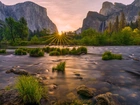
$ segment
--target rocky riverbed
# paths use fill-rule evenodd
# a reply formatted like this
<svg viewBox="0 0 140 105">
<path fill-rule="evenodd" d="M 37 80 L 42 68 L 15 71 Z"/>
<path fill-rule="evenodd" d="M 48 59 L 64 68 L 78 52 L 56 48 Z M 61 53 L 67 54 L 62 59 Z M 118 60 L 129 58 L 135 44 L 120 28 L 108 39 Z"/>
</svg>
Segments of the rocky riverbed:
<svg viewBox="0 0 140 105">
<path fill-rule="evenodd" d="M 121 46 L 110 46 L 106 47 L 88 47 L 88 54 L 86 55 L 74 56 L 66 56 L 52 57 L 45 53 L 45 57 L 38 58 L 34 58 L 27 56 L 29 55 L 23 56 L 15 56 L 13 50 L 7 50 L 8 54 L 4 55 L 0 55 L 0 89 L 4 89 L 8 86 L 14 86 L 14 84 L 18 75 L 12 72 L 11 73 L 7 73 L 7 71 L 12 69 L 12 68 L 20 70 L 26 71 L 32 75 L 34 75 L 42 81 L 48 88 L 48 97 L 50 97 L 50 101 L 65 100 L 69 98 L 69 95 L 71 95 L 80 99 L 81 99 L 77 93 L 77 87 L 81 86 L 85 86 L 89 88 L 94 90 L 93 94 L 94 98 L 89 99 L 93 100 L 98 97 L 96 97 L 96 96 L 110 92 L 108 96 L 110 96 L 110 93 L 115 95 L 118 97 L 117 99 L 120 105 L 140 105 L 140 86 L 139 82 L 140 78 L 140 47 L 138 46 L 129 46 L 125 47 Z M 104 51 L 111 51 L 114 53 L 118 53 L 123 55 L 123 60 L 119 60 L 103 61 L 101 58 L 101 56 Z M 66 61 L 66 69 L 64 73 L 62 73 L 52 72 L 52 67 L 62 61 Z"/>
</svg>

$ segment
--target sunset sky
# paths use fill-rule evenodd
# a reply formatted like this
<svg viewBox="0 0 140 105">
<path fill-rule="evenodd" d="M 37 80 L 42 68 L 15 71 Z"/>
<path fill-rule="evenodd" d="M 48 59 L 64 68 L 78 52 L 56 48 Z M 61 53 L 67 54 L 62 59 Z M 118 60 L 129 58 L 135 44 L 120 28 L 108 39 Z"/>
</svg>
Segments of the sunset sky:
<svg viewBox="0 0 140 105">
<path fill-rule="evenodd" d="M 83 19 L 85 18 L 89 10 L 90 11 L 95 11 L 99 12 L 100 8 L 101 10 L 102 4 L 102 3 L 107 0 L 32 0 L 31 1 L 36 3 L 48 9 L 47 10 L 48 15 L 52 21 L 56 24 L 59 31 L 72 31 L 77 29 L 82 26 Z M 17 3 L 27 1 L 25 0 L 1 0 L 1 2 L 8 5 L 12 5 Z M 108 0 L 106 1 L 114 2 L 112 3 L 117 2 L 127 4 L 129 4 L 133 2 L 135 0 Z"/>
</svg>

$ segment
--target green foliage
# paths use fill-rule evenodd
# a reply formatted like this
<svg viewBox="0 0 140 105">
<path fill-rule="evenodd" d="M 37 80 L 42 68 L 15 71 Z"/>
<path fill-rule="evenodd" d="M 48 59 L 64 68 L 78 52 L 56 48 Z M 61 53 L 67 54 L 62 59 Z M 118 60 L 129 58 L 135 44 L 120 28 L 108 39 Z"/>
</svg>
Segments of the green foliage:
<svg viewBox="0 0 140 105">
<path fill-rule="evenodd" d="M 6 49 L 0 49 L 0 54 L 5 54 L 6 53 Z"/>
<path fill-rule="evenodd" d="M 39 83 L 34 77 L 30 76 L 22 76 L 18 77 L 18 79 L 16 83 L 16 87 L 24 103 L 25 104 L 29 104 L 27 105 L 32 104 L 36 104 L 34 105 L 38 104 L 39 105 L 41 99 L 43 94 L 43 90 Z"/>
<path fill-rule="evenodd" d="M 29 53 L 31 57 L 40 57 L 44 56 L 44 51 L 42 49 L 38 48 L 33 48 L 35 49 L 31 49 Z"/>
<path fill-rule="evenodd" d="M 102 60 L 111 60 L 115 59 L 120 60 L 122 59 L 122 55 L 120 54 L 113 54 L 109 51 L 108 51 L 104 52 L 104 54 L 102 56 Z"/>
<path fill-rule="evenodd" d="M 53 71 L 56 70 L 59 72 L 60 71 L 64 72 L 65 70 L 65 66 L 66 62 L 59 62 L 61 63 L 57 64 L 57 66 L 52 68 Z"/>
<path fill-rule="evenodd" d="M 49 52 L 49 55 L 52 56 L 59 56 L 60 54 L 60 52 L 56 51 L 53 51 Z"/>
<path fill-rule="evenodd" d="M 61 50 L 61 55 L 65 55 L 69 54 L 70 49 L 68 48 L 64 48 L 62 49 Z"/>
<path fill-rule="evenodd" d="M 30 42 L 32 43 L 30 44 L 39 44 L 39 40 L 37 36 L 35 35 L 36 36 L 32 37 Z"/>
<path fill-rule="evenodd" d="M 15 55 L 27 55 L 27 53 L 24 49 L 20 48 L 15 50 Z"/>
</svg>

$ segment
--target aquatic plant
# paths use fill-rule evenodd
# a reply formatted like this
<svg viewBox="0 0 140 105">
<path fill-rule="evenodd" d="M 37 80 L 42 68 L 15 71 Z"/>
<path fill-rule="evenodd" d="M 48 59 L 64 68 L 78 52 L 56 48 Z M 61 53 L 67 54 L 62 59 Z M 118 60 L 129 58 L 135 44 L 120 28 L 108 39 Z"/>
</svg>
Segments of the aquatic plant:
<svg viewBox="0 0 140 105">
<path fill-rule="evenodd" d="M 57 64 L 57 66 L 52 68 L 53 72 L 55 70 L 64 72 L 65 70 L 65 66 L 66 62 L 59 62 L 61 63 Z"/>
<path fill-rule="evenodd" d="M 24 49 L 20 48 L 15 50 L 15 55 L 27 55 L 27 53 Z"/>
<path fill-rule="evenodd" d="M 30 56 L 33 57 L 40 57 L 44 56 L 44 51 L 42 49 L 38 48 L 33 48 L 35 49 L 30 49 Z"/>
<path fill-rule="evenodd" d="M 0 54 L 5 54 L 6 52 L 6 50 L 4 49 L 0 49 Z"/>
<path fill-rule="evenodd" d="M 60 52 L 56 51 L 52 51 L 48 54 L 51 56 L 59 56 L 60 54 Z"/>
<path fill-rule="evenodd" d="M 36 104 L 38 105 L 42 97 L 43 93 L 43 88 L 42 88 L 37 80 L 38 79 L 33 78 L 35 77 L 29 76 L 22 76 L 18 77 L 16 84 L 16 87 L 19 93 L 19 94 L 21 97 L 24 103 L 24 104 L 28 104 L 28 105 L 30 104 L 35 105 L 33 104 L 37 105 Z"/>
<path fill-rule="evenodd" d="M 122 59 L 122 55 L 120 54 L 113 54 L 109 51 L 108 51 L 104 52 L 104 54 L 102 56 L 102 60 L 111 60 L 115 59 L 120 60 Z"/>
</svg>

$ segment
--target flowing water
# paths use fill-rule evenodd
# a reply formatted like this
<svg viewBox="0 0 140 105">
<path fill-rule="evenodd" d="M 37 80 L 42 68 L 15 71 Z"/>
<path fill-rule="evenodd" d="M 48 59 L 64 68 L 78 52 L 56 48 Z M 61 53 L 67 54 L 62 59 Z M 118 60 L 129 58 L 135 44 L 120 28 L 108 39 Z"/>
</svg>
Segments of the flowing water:
<svg viewBox="0 0 140 105">
<path fill-rule="evenodd" d="M 96 91 L 96 95 L 108 92 L 119 95 L 120 99 L 119 100 L 122 104 L 123 105 L 140 105 L 140 86 L 139 82 L 140 80 L 140 76 L 135 74 L 136 71 L 138 74 L 140 71 L 140 61 L 134 60 L 132 58 L 140 59 L 140 47 L 138 46 L 130 46 L 126 47 L 122 46 L 108 46 L 104 47 L 88 47 L 88 54 L 86 55 L 74 56 L 64 56 L 54 57 L 50 56 L 47 54 L 45 54 L 45 57 L 37 58 L 33 58 L 28 55 L 24 56 L 17 56 L 13 55 L 14 50 L 7 50 L 9 53 L 6 55 L 0 55 L 0 89 L 4 89 L 7 85 L 14 84 L 14 83 L 16 79 L 17 75 L 10 73 L 12 74 L 6 74 L 5 72 L 15 66 L 28 71 L 31 73 L 36 73 L 47 78 L 44 82 L 47 86 L 51 86 L 53 84 L 57 85 L 57 89 L 50 91 L 50 92 L 49 96 L 53 99 L 65 99 L 67 95 L 68 94 L 72 92 L 72 93 L 76 94 L 76 88 L 81 85 L 85 85 L 92 88 L 96 88 L 97 92 Z M 123 60 L 119 60 L 103 61 L 101 58 L 101 56 L 104 51 L 111 51 L 114 53 L 119 53 L 123 55 Z M 52 72 L 51 68 L 60 62 L 61 61 L 66 61 L 66 68 L 65 73 L 60 73 Z M 134 73 L 129 73 L 133 71 Z"/>
</svg>

